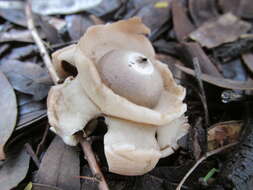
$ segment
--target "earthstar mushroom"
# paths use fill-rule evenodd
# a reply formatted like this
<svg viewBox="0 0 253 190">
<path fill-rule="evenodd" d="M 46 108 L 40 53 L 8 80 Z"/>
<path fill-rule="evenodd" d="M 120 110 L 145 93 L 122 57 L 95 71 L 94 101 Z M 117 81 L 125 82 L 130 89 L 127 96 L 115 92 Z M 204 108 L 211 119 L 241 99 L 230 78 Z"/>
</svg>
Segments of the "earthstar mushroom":
<svg viewBox="0 0 253 190">
<path fill-rule="evenodd" d="M 157 104 L 160 98 L 163 88 L 163 81 L 161 76 L 159 72 L 154 65 L 148 58 L 141 54 L 136 52 L 132 52 L 128 50 L 120 49 L 122 50 L 113 50 L 107 53 L 100 59 L 96 65 L 98 71 L 102 81 L 117 94 L 128 99 L 133 103 L 151 108 Z"/>
<path fill-rule="evenodd" d="M 49 93 L 48 100 L 48 114 L 49 122 L 52 128 L 57 134 L 61 136 L 66 144 L 73 145 L 77 144 L 74 134 L 83 129 L 90 120 L 100 115 L 104 115 L 108 130 L 104 137 L 105 154 L 109 167 L 109 171 L 119 174 L 126 175 L 141 175 L 153 169 L 160 158 L 170 155 L 178 148 L 177 140 L 187 133 L 188 126 L 187 119 L 183 116 L 187 106 L 182 102 L 185 96 L 185 89 L 181 86 L 176 84 L 171 73 L 166 65 L 156 60 L 154 50 L 151 44 L 145 35 L 149 33 L 149 29 L 143 24 L 139 18 L 130 18 L 132 19 L 116 22 L 111 24 L 91 26 L 77 44 L 59 50 L 53 54 L 53 64 L 57 71 L 65 83 L 52 87 Z M 62 65 L 63 61 L 68 62 L 77 69 L 78 73 L 75 77 L 67 77 L 69 74 Z"/>
</svg>

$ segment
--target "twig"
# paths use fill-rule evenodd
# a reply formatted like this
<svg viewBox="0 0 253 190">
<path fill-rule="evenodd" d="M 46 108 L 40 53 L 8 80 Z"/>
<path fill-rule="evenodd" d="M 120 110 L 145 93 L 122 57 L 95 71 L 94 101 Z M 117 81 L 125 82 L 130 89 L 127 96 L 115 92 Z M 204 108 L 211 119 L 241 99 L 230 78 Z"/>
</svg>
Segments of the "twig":
<svg viewBox="0 0 253 190">
<path fill-rule="evenodd" d="M 54 68 L 51 60 L 44 45 L 42 40 L 39 35 L 34 23 L 31 7 L 29 0 L 28 0 L 26 4 L 25 10 L 27 19 L 27 24 L 28 28 L 30 31 L 35 42 L 38 47 L 43 60 L 48 70 L 51 77 L 55 84 L 58 84 L 60 80 L 60 79 L 57 74 Z"/>
<path fill-rule="evenodd" d="M 27 152 L 31 157 L 38 169 L 40 166 L 40 162 L 37 156 L 33 150 L 30 144 L 28 143 L 26 143 L 25 146 L 25 148 Z"/>
<path fill-rule="evenodd" d="M 100 190 L 109 190 L 108 186 L 102 173 L 99 166 L 98 165 L 96 161 L 96 159 L 94 153 L 92 152 L 92 148 L 90 143 L 82 137 L 80 135 L 78 136 L 77 136 L 83 150 L 85 150 L 85 155 L 93 175 L 99 182 L 98 186 Z"/>
<path fill-rule="evenodd" d="M 52 64 L 51 58 L 50 58 L 48 53 L 43 43 L 43 42 L 38 33 L 35 26 L 32 14 L 31 5 L 29 1 L 30 0 L 28 0 L 26 4 L 25 11 L 26 12 L 27 22 L 28 28 L 31 32 L 33 38 L 35 42 L 39 49 L 40 53 L 52 79 L 55 84 L 57 84 L 61 81 L 55 70 Z M 104 177 L 98 165 L 90 144 L 86 139 L 80 137 L 79 142 L 80 144 L 89 164 L 91 170 L 94 176 L 96 176 L 98 180 L 99 178 L 99 182 L 98 186 L 100 190 L 107 190 L 109 189 L 106 182 Z"/>
<path fill-rule="evenodd" d="M 206 153 L 207 149 L 207 129 L 209 125 L 209 114 L 207 105 L 207 101 L 205 92 L 203 84 L 203 81 L 201 79 L 201 71 L 198 58 L 196 57 L 194 57 L 193 60 L 193 64 L 195 72 L 196 77 L 197 79 L 201 94 L 202 98 L 200 99 L 202 99 L 202 103 L 204 108 L 205 118 L 205 124 L 204 129 L 205 137 L 204 142 L 205 140 L 204 144 L 205 143 L 203 147 L 204 149 L 204 153 Z"/>
<path fill-rule="evenodd" d="M 203 81 L 201 79 L 200 74 L 201 76 L 201 71 L 198 58 L 196 57 L 194 57 L 193 60 L 193 64 L 196 76 L 198 83 L 202 96 L 204 102 L 203 107 L 204 105 L 205 117 L 205 122 L 206 126 L 209 126 L 209 114 L 207 106 L 207 102 L 206 95 L 204 90 Z"/>
<path fill-rule="evenodd" d="M 42 147 L 45 141 L 48 134 L 49 126 L 50 125 L 47 125 L 45 131 L 44 131 L 42 139 L 38 145 L 36 151 L 36 155 L 38 156 L 41 152 Z"/>
<path fill-rule="evenodd" d="M 208 152 L 198 160 L 195 164 L 187 173 L 183 178 L 177 187 L 176 190 L 181 190 L 181 188 L 184 183 L 191 174 L 198 166 L 201 163 L 206 159 L 211 156 L 221 152 L 226 149 L 231 147 L 237 144 L 238 144 L 238 142 L 234 142 L 234 143 L 229 144 L 222 147 L 209 152 Z"/>
<path fill-rule="evenodd" d="M 83 176 L 74 176 L 77 178 L 88 180 L 98 182 L 100 181 L 95 177 Z"/>
</svg>

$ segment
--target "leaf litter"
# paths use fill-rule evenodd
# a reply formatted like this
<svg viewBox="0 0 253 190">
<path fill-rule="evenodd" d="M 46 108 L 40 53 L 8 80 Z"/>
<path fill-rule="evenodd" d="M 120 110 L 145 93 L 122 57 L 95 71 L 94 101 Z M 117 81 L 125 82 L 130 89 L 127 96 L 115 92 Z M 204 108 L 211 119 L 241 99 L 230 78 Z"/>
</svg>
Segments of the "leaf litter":
<svg viewBox="0 0 253 190">
<path fill-rule="evenodd" d="M 236 1 L 232 0 L 204 1 L 197 0 L 159 1 L 155 0 L 141 1 L 116 0 L 112 1 L 103 0 L 100 4 L 91 8 L 86 10 L 85 3 L 80 7 L 76 8 L 72 0 L 68 1 L 70 6 L 65 6 L 67 1 L 56 8 L 50 5 L 53 1 L 57 3 L 62 2 L 53 0 L 49 3 L 33 1 L 35 9 L 43 15 L 34 15 L 40 38 L 44 40 L 45 45 L 50 53 L 60 48 L 76 42 L 88 28 L 94 24 L 112 22 L 138 15 L 151 29 L 150 38 L 156 48 L 157 56 L 170 67 L 179 82 L 187 87 L 186 102 L 188 106 L 187 114 L 190 124 L 194 127 L 200 117 L 199 126 L 192 128 L 191 138 L 187 137 L 181 138 L 181 149 L 171 156 L 160 161 L 154 170 L 144 176 L 134 177 L 125 177 L 109 173 L 104 157 L 103 148 L 103 138 L 105 127 L 100 121 L 97 128 L 89 135 L 89 139 L 94 139 L 93 146 L 101 168 L 111 189 L 175 189 L 181 180 L 197 159 L 203 155 L 205 143 L 203 134 L 205 115 L 198 82 L 202 79 L 207 101 L 206 102 L 210 120 L 210 124 L 207 137 L 208 150 L 215 150 L 227 144 L 238 141 L 242 142 L 241 149 L 234 147 L 234 154 L 229 155 L 230 150 L 209 158 L 196 169 L 182 187 L 182 189 L 191 189 L 206 188 L 199 180 L 215 167 L 221 170 L 208 181 L 208 188 L 217 187 L 235 186 L 240 189 L 253 177 L 249 165 L 247 171 L 233 168 L 229 164 L 234 163 L 237 168 L 251 160 L 251 145 L 249 125 L 245 120 L 250 117 L 242 111 L 247 111 L 244 105 L 252 102 L 252 34 L 251 9 L 253 2 L 249 0 Z M 0 3 L 0 40 L 1 44 L 0 69 L 2 71 L 0 84 L 9 86 L 1 88 L 1 108 L 3 116 L 0 123 L 9 123 L 6 136 L 1 142 L 4 146 L 6 160 L 1 162 L 0 173 L 0 184 L 2 188 L 10 189 L 16 187 L 23 190 L 29 180 L 33 188 L 41 190 L 46 189 L 98 189 L 97 183 L 90 179 L 94 178 L 85 160 L 79 155 L 80 151 L 66 146 L 49 131 L 45 133 L 47 128 L 46 111 L 46 97 L 52 82 L 46 70 L 30 32 L 27 28 L 27 22 L 24 12 L 24 3 L 14 3 L 11 8 L 9 3 Z M 18 155 L 17 152 L 27 143 L 31 144 L 32 149 L 35 153 L 38 145 L 40 150 L 37 156 L 41 162 L 39 169 L 34 168 L 34 162 L 29 162 L 30 156 L 23 150 Z M 201 74 L 197 77 L 193 62 L 194 57 L 199 60 Z M 227 91 L 231 92 L 231 101 L 224 102 L 222 97 Z M 13 177 L 11 181 L 1 181 L 6 174 Z M 243 178 L 234 177 L 232 181 L 227 177 L 231 174 L 235 176 L 243 176 Z M 239 154 L 244 154 L 246 158 L 241 158 Z M 10 106 L 6 109 L 6 101 Z M 26 177 L 27 181 L 21 182 Z M 8 97 L 2 100 L 2 96 Z M 10 108 L 12 113 L 7 112 Z M 53 16 L 44 16 L 48 14 Z"/>
<path fill-rule="evenodd" d="M 17 103 L 15 94 L 14 90 L 8 81 L 5 75 L 1 72 L 0 73 L 0 86 L 1 84 L 0 93 L 0 111 L 2 115 L 2 119 L 0 121 L 0 160 L 1 160 L 5 159 L 4 148 L 4 146 L 7 141 L 10 137 L 15 127 L 17 118 Z M 9 119 L 4 119 L 7 118 Z"/>
</svg>

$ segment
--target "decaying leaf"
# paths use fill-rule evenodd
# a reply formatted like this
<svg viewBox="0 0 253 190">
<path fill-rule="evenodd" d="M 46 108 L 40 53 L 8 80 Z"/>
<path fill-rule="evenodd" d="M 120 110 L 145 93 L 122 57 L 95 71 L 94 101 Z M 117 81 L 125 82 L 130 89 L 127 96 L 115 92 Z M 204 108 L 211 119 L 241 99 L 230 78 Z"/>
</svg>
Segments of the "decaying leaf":
<svg viewBox="0 0 253 190">
<path fill-rule="evenodd" d="M 14 8 L 13 5 L 11 5 L 8 7 L 9 6 L 1 8 L 1 5 L 0 8 L 0 16 L 6 20 L 17 25 L 24 26 L 22 27 L 27 27 L 27 22 L 25 14 L 23 7 L 18 8 Z M 36 22 L 38 18 L 38 15 L 34 14 L 34 18 Z"/>
<path fill-rule="evenodd" d="M 10 44 L 1 44 L 0 47 L 0 57 L 2 57 L 4 53 L 10 49 Z"/>
<path fill-rule="evenodd" d="M 195 24 L 198 26 L 199 26 L 205 22 L 214 18 L 218 16 L 219 15 L 218 12 L 216 5 L 216 1 L 214 0 L 189 0 L 189 7 L 190 13 L 193 19 Z"/>
<path fill-rule="evenodd" d="M 0 42 L 8 42 L 12 41 L 27 42 L 33 42 L 32 36 L 29 30 L 12 29 L 10 31 L 6 32 L 4 32 L 0 33 Z"/>
<path fill-rule="evenodd" d="M 231 42 L 239 38 L 240 36 L 241 35 L 246 33 L 251 27 L 251 26 L 248 22 L 244 21 L 241 20 L 232 14 L 231 13 L 227 13 L 217 18 L 216 20 L 207 22 L 205 23 L 195 31 L 190 34 L 190 37 L 194 40 L 198 41 L 202 46 L 210 48 L 216 47 L 224 43 Z"/>
<path fill-rule="evenodd" d="M 183 42 L 181 51 L 180 51 L 182 56 L 181 56 L 185 63 L 189 63 L 187 64 L 193 66 L 192 62 L 195 57 L 198 58 L 200 67 L 202 72 L 217 77 L 222 77 L 222 76 L 214 64 L 209 58 L 202 48 L 198 43 L 188 42 L 190 43 L 184 43 Z"/>
<path fill-rule="evenodd" d="M 65 190 L 60 188 L 54 186 L 43 184 L 36 183 L 32 183 L 32 190 Z"/>
<path fill-rule="evenodd" d="M 238 141 L 242 128 L 243 122 L 241 121 L 227 121 L 225 122 L 221 122 L 214 125 L 210 127 L 210 128 L 208 131 L 208 150 L 210 151 L 216 149 L 225 145 L 231 143 Z"/>
<path fill-rule="evenodd" d="M 248 54 L 243 54 L 242 56 L 244 64 L 246 65 L 251 72 L 253 72 L 253 54 L 251 53 L 246 53 Z"/>
<path fill-rule="evenodd" d="M 49 89 L 52 84 L 52 82 L 46 70 L 40 67 L 39 65 L 28 62 L 22 62 L 15 60 L 7 60 L 0 66 L 0 70 L 4 72 L 10 82 L 16 90 L 27 94 L 33 95 L 34 100 L 41 100 L 47 96 L 48 92 Z"/>
<path fill-rule="evenodd" d="M 37 51 L 38 50 L 36 46 L 34 45 L 26 45 L 28 46 L 24 46 L 17 48 L 12 49 L 10 54 L 8 55 L 8 59 L 13 59 L 22 60 L 28 57 L 33 55 L 37 55 L 38 54 Z"/>
<path fill-rule="evenodd" d="M 244 18 L 251 19 L 253 18 L 253 4 L 251 0 L 241 0 L 240 3 L 240 5 L 238 9 L 238 15 L 239 15 Z"/>
<path fill-rule="evenodd" d="M 175 31 L 178 41 L 182 41 L 186 38 L 188 37 L 188 36 L 195 28 L 192 24 L 186 13 L 185 8 L 178 0 L 174 0 L 173 2 L 172 0 L 172 11 L 173 17 L 172 15 L 173 21 L 174 31 Z"/>
<path fill-rule="evenodd" d="M 128 17 L 136 16 L 141 18 L 143 23 L 150 28 L 151 32 L 151 33 L 158 29 L 159 28 L 161 28 L 163 24 L 165 24 L 170 18 L 170 10 L 169 12 L 171 5 L 172 0 L 164 0 L 166 1 L 162 1 L 167 3 L 167 6 L 161 7 L 157 7 L 154 2 L 151 2 L 142 7 L 133 15 L 126 15 L 125 19 L 126 18 L 130 18 Z"/>
<path fill-rule="evenodd" d="M 11 135 L 13 131 L 16 124 L 17 114 L 17 106 L 16 97 L 14 91 L 12 87 L 5 76 L 1 71 L 0 74 L 0 111 L 1 115 L 0 124 L 0 160 L 5 159 L 4 148 L 4 146 L 7 141 Z"/>
<path fill-rule="evenodd" d="M 89 27 L 95 24 L 94 23 L 88 16 L 89 15 L 83 15 L 79 14 L 81 15 L 69 15 L 65 17 L 65 19 L 67 23 L 67 28 L 70 36 L 72 40 L 79 40 L 81 36 L 85 33 L 88 28 Z"/>
<path fill-rule="evenodd" d="M 247 35 L 243 35 L 237 40 L 232 42 L 226 43 L 215 48 L 214 47 L 214 51 L 215 57 L 216 57 L 220 59 L 224 62 L 237 58 L 241 56 L 241 54 L 250 53 L 250 52 L 253 47 L 253 35 L 251 34 L 245 34 Z"/>
<path fill-rule="evenodd" d="M 231 79 L 237 81 L 246 81 L 248 77 L 247 76 L 247 72 L 240 59 L 235 59 L 223 64 L 222 63 L 223 72 L 223 76 L 226 78 Z"/>
<path fill-rule="evenodd" d="M 33 96 L 24 94 L 22 93 L 18 93 L 17 96 L 18 100 L 19 112 L 17 126 L 17 128 L 21 128 L 26 126 L 46 116 L 46 107 L 45 102 L 41 101 L 37 101 L 33 100 Z"/>
<path fill-rule="evenodd" d="M 120 6 L 122 2 L 121 0 L 102 0 L 98 5 L 93 8 L 87 10 L 88 13 L 95 15 L 98 17 L 102 17 L 113 12 L 114 11 L 116 11 Z"/>
<path fill-rule="evenodd" d="M 36 183 L 54 186 L 64 189 L 80 189 L 80 180 L 75 177 L 80 175 L 80 166 L 79 155 L 76 149 L 69 146 L 64 143 L 60 138 L 56 136 L 51 144 L 48 149 L 42 160 L 41 164 L 36 177 Z"/>
<path fill-rule="evenodd" d="M 32 0 L 32 8 L 34 12 L 43 15 L 62 14 L 69 14 L 86 10 L 92 7 L 96 6 L 102 2 L 102 0 L 67 0 L 63 1 L 59 0 L 52 0 L 48 1 L 42 0 Z"/>
<path fill-rule="evenodd" d="M 61 38 L 59 37 L 58 30 L 46 20 L 41 17 L 39 18 L 37 23 L 39 23 L 41 30 L 45 35 L 46 39 L 52 44 L 56 44 L 61 42 Z"/>
<path fill-rule="evenodd" d="M 253 18 L 252 7 L 253 9 L 253 4 L 251 0 L 219 0 L 219 4 L 223 12 L 232 12 L 234 14 L 244 18 L 251 19 Z"/>
<path fill-rule="evenodd" d="M 221 9 L 223 12 L 224 13 L 231 12 L 236 15 L 236 14 L 238 10 L 239 4 L 240 6 L 240 1 L 236 0 L 218 0 L 218 4 Z"/>
<path fill-rule="evenodd" d="M 219 78 L 211 76 L 212 75 L 204 74 L 202 73 L 200 77 L 202 80 L 206 82 L 223 88 L 230 89 L 247 90 L 252 90 L 253 88 L 252 83 L 250 82 L 244 82 L 227 79 L 223 78 Z M 176 64 L 175 67 L 186 73 L 190 75 L 195 76 L 195 71 L 191 69 L 178 64 Z"/>
<path fill-rule="evenodd" d="M 17 186 L 25 177 L 29 168 L 29 165 L 30 157 L 26 152 L 24 148 L 18 155 L 13 156 L 6 160 L 4 164 L 1 166 L 0 173 L 0 185 L 2 190 L 9 190 Z"/>
<path fill-rule="evenodd" d="M 26 27 L 26 19 L 25 14 L 23 9 L 11 9 L 11 7 L 7 8 L 9 9 L 5 8 L 7 9 L 0 9 L 0 16 L 5 19 L 8 20 L 8 21 L 16 24 L 19 25 Z"/>
</svg>

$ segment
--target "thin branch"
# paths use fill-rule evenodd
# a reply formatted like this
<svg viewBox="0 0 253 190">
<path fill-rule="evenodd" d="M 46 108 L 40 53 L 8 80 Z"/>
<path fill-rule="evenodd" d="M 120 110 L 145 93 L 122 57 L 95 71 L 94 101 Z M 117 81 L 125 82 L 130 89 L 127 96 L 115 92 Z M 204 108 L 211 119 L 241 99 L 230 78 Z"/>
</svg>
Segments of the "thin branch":
<svg viewBox="0 0 253 190">
<path fill-rule="evenodd" d="M 99 183 L 101 181 L 96 178 L 96 177 L 82 176 L 76 176 L 76 178 L 78 178 L 92 181 Z"/>
<path fill-rule="evenodd" d="M 49 129 L 49 125 L 47 125 L 45 131 L 44 131 L 42 139 L 38 145 L 36 151 L 36 155 L 38 156 L 41 152 L 43 146 L 45 142 L 46 138 L 48 134 Z"/>
<path fill-rule="evenodd" d="M 100 190 L 109 190 L 108 186 L 98 164 L 97 164 L 95 156 L 92 150 L 91 144 L 86 140 L 82 137 L 81 136 L 77 136 L 81 146 L 85 153 L 86 159 L 87 160 L 93 175 L 99 181 L 98 186 Z"/>
<path fill-rule="evenodd" d="M 203 101 L 204 105 L 203 103 L 205 114 L 205 122 L 206 126 L 209 126 L 209 114 L 207 106 L 207 101 L 205 92 L 203 82 L 200 76 L 201 76 L 201 72 L 202 73 L 200 68 L 199 61 L 197 57 L 194 57 L 193 60 L 193 64 L 196 76 L 200 90 L 202 95 Z"/>
<path fill-rule="evenodd" d="M 196 57 L 194 57 L 193 60 L 193 64 L 195 72 L 196 77 L 197 79 L 201 94 L 201 101 L 203 105 L 204 109 L 205 121 L 204 131 L 205 135 L 205 140 L 204 138 L 205 143 L 203 147 L 204 147 L 204 153 L 208 152 L 207 151 L 207 129 L 209 125 L 209 114 L 207 105 L 207 101 L 205 92 L 203 82 L 201 79 L 201 70 L 198 58 Z"/>
<path fill-rule="evenodd" d="M 27 22 L 28 28 L 31 32 L 33 38 L 35 42 L 39 49 L 41 55 L 45 64 L 54 83 L 57 84 L 61 81 L 55 70 L 52 64 L 51 58 L 50 57 L 43 43 L 43 42 L 38 33 L 35 26 L 32 14 L 31 4 L 30 4 L 29 0 L 28 0 L 26 4 L 25 10 L 27 19 Z M 94 176 L 98 179 L 99 179 L 99 183 L 98 186 L 100 190 L 109 190 L 109 189 L 106 182 L 104 177 L 98 165 L 94 154 L 92 150 L 91 145 L 86 139 L 80 137 L 79 142 L 80 144 L 89 164 L 91 170 Z"/>
<path fill-rule="evenodd" d="M 181 188 L 184 183 L 194 170 L 205 160 L 209 157 L 219 153 L 237 144 L 238 144 L 238 142 L 234 142 L 234 143 L 229 144 L 222 147 L 209 152 L 208 152 L 198 160 L 195 164 L 187 173 L 183 178 L 177 187 L 176 190 L 181 190 Z"/>
<path fill-rule="evenodd" d="M 28 143 L 26 143 L 25 146 L 25 148 L 27 152 L 31 157 L 38 169 L 40 166 L 40 162 L 37 156 L 33 150 L 30 144 Z"/>
<path fill-rule="evenodd" d="M 35 42 L 38 47 L 43 60 L 47 68 L 52 79 L 55 84 L 58 84 L 60 81 L 60 79 L 56 72 L 54 68 L 50 57 L 43 43 L 42 39 L 41 39 L 35 26 L 30 3 L 29 0 L 28 0 L 26 4 L 25 10 L 27 19 L 27 24 L 28 28 L 30 31 Z"/>
</svg>

